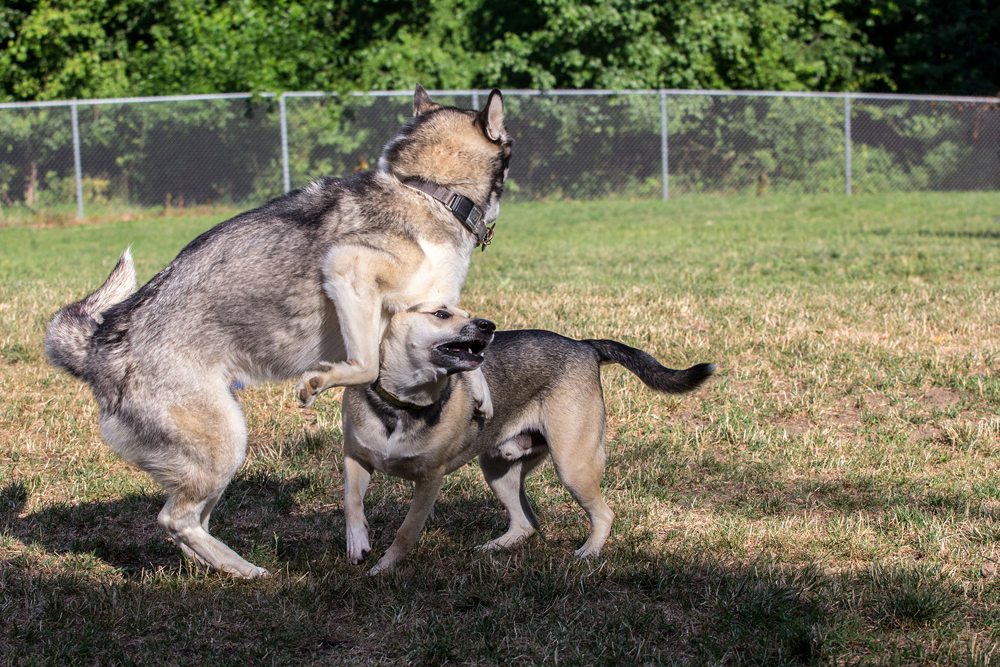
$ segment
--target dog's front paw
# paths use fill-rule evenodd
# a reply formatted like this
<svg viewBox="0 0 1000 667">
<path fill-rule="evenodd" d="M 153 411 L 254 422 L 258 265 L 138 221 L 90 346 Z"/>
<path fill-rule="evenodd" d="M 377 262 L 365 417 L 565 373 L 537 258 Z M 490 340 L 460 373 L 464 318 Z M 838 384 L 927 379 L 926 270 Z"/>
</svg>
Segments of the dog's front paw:
<svg viewBox="0 0 1000 667">
<path fill-rule="evenodd" d="M 590 547 L 586 544 L 574 551 L 574 555 L 581 559 L 588 559 L 597 557 L 600 553 L 600 547 Z"/>
<path fill-rule="evenodd" d="M 477 416 L 481 416 L 486 420 L 492 419 L 494 412 L 491 396 L 488 384 L 480 368 L 470 372 L 468 375 L 469 389 L 471 395 L 475 403 L 475 412 Z"/>
<path fill-rule="evenodd" d="M 498 551 L 505 548 L 505 545 L 500 544 L 498 540 L 492 540 L 488 542 L 474 547 L 474 551 L 489 552 L 493 552 Z"/>
<path fill-rule="evenodd" d="M 396 562 L 395 560 L 388 559 L 384 556 L 376 565 L 371 568 L 367 573 L 368 576 L 375 576 L 381 573 L 387 572 L 395 568 Z"/>
<path fill-rule="evenodd" d="M 307 408 L 311 406 L 320 393 L 325 390 L 325 376 L 334 366 L 326 362 L 320 362 L 317 366 L 310 370 L 303 373 L 296 388 L 296 394 L 299 400 L 299 404 L 301 408 Z"/>
<path fill-rule="evenodd" d="M 510 548 L 524 541 L 535 533 L 535 528 L 526 527 L 524 528 L 511 528 L 504 535 L 479 546 L 475 547 L 476 551 L 491 552 Z"/>
<path fill-rule="evenodd" d="M 367 573 L 370 577 L 393 570 L 405 557 L 407 550 L 402 550 L 393 547 L 398 546 L 394 543 L 378 561 Z"/>
<path fill-rule="evenodd" d="M 487 421 L 493 418 L 494 412 L 492 401 L 489 393 L 483 398 L 477 398 L 475 411 L 477 415 L 481 415 Z"/>
<path fill-rule="evenodd" d="M 347 550 L 350 562 L 354 565 L 358 565 L 364 561 L 370 553 L 371 549 L 368 539 L 366 530 L 360 534 L 355 534 L 354 531 L 348 531 L 347 540 Z"/>
</svg>

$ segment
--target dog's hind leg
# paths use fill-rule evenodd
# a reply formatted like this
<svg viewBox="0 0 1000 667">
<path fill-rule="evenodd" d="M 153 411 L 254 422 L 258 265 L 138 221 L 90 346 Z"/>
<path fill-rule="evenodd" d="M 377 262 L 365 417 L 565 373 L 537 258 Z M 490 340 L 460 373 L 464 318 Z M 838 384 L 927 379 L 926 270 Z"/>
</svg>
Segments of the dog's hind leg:
<svg viewBox="0 0 1000 667">
<path fill-rule="evenodd" d="M 209 530 L 209 522 L 210 516 L 222 495 L 221 491 L 213 497 L 209 498 L 201 512 L 201 526 L 207 533 Z"/>
<path fill-rule="evenodd" d="M 140 415 L 126 406 L 115 415 L 101 422 L 105 437 L 121 453 L 157 480 L 167 492 L 168 498 L 157 519 L 185 555 L 201 565 L 242 578 L 267 577 L 267 571 L 248 562 L 208 533 L 209 518 L 222 493 L 243 462 L 246 450 L 246 432 L 239 406 L 223 384 L 217 392 L 206 391 L 194 396 L 188 395 L 184 403 L 168 404 L 159 416 L 148 410 Z"/>
<path fill-rule="evenodd" d="M 602 496 L 600 485 L 605 467 L 605 412 L 603 403 L 599 398 L 589 406 L 583 399 L 555 416 L 546 427 L 546 435 L 555 470 L 561 481 L 589 517 L 592 529 L 586 541 L 575 553 L 578 557 L 585 558 L 597 556 L 610 533 L 614 515 Z"/>
<path fill-rule="evenodd" d="M 205 514 L 204 521 L 207 525 L 208 513 L 203 512 L 208 504 L 214 504 L 216 499 L 193 498 L 181 492 L 171 494 L 166 504 L 159 514 L 158 520 L 167 530 L 171 537 L 185 555 L 199 565 L 230 574 L 238 578 L 252 578 L 269 576 L 269 572 L 246 561 L 223 543 L 211 536 L 199 520 L 200 515 Z"/>
<path fill-rule="evenodd" d="M 540 526 L 524 490 L 524 481 L 528 474 L 544 461 L 547 454 L 543 452 L 512 461 L 503 457 L 484 452 L 479 457 L 479 465 L 490 488 L 507 510 L 510 518 L 509 527 L 505 534 L 478 547 L 484 550 L 493 550 L 511 547 L 534 534 Z"/>
</svg>

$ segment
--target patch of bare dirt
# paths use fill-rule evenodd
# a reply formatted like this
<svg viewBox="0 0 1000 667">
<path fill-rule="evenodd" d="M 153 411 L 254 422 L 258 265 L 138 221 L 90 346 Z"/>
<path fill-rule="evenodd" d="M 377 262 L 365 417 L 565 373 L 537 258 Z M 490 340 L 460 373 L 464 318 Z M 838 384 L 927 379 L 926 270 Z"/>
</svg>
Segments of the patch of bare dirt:
<svg viewBox="0 0 1000 667">
<path fill-rule="evenodd" d="M 831 417 L 831 422 L 837 426 L 853 426 L 859 424 L 859 411 L 851 406 L 843 409 L 839 412 Z"/>
<path fill-rule="evenodd" d="M 922 406 L 932 409 L 946 409 L 957 406 L 961 401 L 961 394 L 957 391 L 945 388 L 935 387 L 931 387 L 925 391 L 919 400 Z"/>
<path fill-rule="evenodd" d="M 916 443 L 930 441 L 936 441 L 942 437 L 942 431 L 936 427 L 930 426 L 925 427 L 919 427 L 913 430 L 908 437 L 910 443 Z"/>
<path fill-rule="evenodd" d="M 805 434 L 814 428 L 814 424 L 807 418 L 798 416 L 787 419 L 774 420 L 772 423 L 776 428 L 785 429 L 791 436 L 800 436 Z"/>
<path fill-rule="evenodd" d="M 889 399 L 883 394 L 872 393 L 870 394 L 866 394 L 861 397 L 865 407 L 873 411 L 879 411 L 889 406 Z"/>
</svg>

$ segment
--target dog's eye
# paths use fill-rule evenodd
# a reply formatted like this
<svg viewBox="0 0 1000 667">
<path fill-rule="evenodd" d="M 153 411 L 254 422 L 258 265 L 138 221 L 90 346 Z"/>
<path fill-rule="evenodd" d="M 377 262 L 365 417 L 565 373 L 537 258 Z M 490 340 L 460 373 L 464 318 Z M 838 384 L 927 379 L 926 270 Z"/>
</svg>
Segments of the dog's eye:
<svg viewBox="0 0 1000 667">
<path fill-rule="evenodd" d="M 445 310 L 439 310 L 435 312 L 434 311 L 433 315 L 441 319 L 448 319 L 452 317 L 451 313 Z"/>
</svg>

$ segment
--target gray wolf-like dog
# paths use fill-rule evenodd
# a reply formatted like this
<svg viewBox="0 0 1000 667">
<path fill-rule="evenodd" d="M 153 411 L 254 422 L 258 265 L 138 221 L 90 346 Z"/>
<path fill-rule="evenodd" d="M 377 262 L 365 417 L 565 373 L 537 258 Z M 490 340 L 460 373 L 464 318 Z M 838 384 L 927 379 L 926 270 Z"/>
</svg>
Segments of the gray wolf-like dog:
<svg viewBox="0 0 1000 667">
<path fill-rule="evenodd" d="M 655 391 L 678 394 L 694 390 L 716 370 L 712 364 L 700 364 L 684 370 L 667 369 L 646 353 L 612 340 L 573 340 L 549 331 L 529 330 L 494 332 L 494 324 L 447 305 L 434 303 L 418 305 L 394 315 L 382 343 L 382 363 L 379 380 L 368 387 L 354 386 L 345 389 L 342 406 L 345 451 L 344 486 L 347 551 L 352 564 L 362 562 L 370 550 L 363 500 L 373 469 L 415 482 L 411 506 L 390 548 L 370 571 L 374 574 L 392 567 L 413 549 L 446 476 L 477 456 L 487 483 L 511 516 L 508 532 L 482 546 L 488 549 L 507 547 L 534 534 L 539 524 L 523 489 L 526 476 L 549 456 L 562 483 L 586 512 L 592 525 L 590 535 L 576 554 L 581 557 L 597 556 L 610 533 L 613 514 L 601 495 L 600 483 L 605 467 L 606 413 L 600 377 L 601 364 L 619 363 Z M 488 382 L 494 410 L 492 420 L 476 413 L 476 369 Z"/>
<path fill-rule="evenodd" d="M 230 388 L 237 382 L 245 384 L 301 377 L 297 395 L 305 406 L 328 386 L 372 384 L 378 376 L 380 343 L 392 315 L 424 301 L 457 304 L 474 248 L 489 241 L 488 224 L 496 220 L 511 149 L 500 91 L 494 90 L 480 113 L 434 104 L 419 85 L 414 96 L 414 115 L 385 147 L 375 171 L 358 172 L 345 178 L 326 178 L 224 222 L 193 240 L 169 265 L 137 291 L 131 253 L 125 252 L 101 289 L 56 313 L 47 330 L 46 351 L 50 361 L 89 383 L 99 406 L 103 438 L 120 454 L 156 479 L 169 496 L 157 519 L 187 556 L 204 566 L 245 578 L 267 575 L 267 571 L 248 562 L 208 533 L 210 513 L 245 457 L 247 436 L 244 416 Z M 492 412 L 485 380 L 472 381 L 477 406 L 486 417 Z"/>
</svg>

